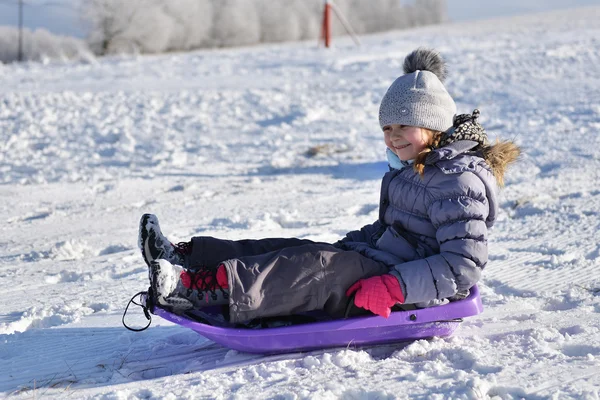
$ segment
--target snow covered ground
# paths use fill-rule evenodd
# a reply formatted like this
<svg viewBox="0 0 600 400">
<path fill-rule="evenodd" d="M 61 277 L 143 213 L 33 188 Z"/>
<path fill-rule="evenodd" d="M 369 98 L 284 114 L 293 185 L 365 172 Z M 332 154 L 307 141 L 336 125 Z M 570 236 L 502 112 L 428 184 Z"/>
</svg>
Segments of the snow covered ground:
<svg viewBox="0 0 600 400">
<path fill-rule="evenodd" d="M 152 56 L 104 59 L 92 64 L 0 65 L 0 395 L 12 398 L 280 398 L 421 399 L 600 398 L 600 44 L 600 7 L 516 18 L 464 23 L 364 37 L 361 48 L 339 38 L 329 52 L 306 43 Z M 441 49 L 451 68 L 448 86 L 463 113 L 478 107 L 491 137 L 513 138 L 526 150 L 519 165 L 510 171 L 502 197 L 501 216 L 491 235 L 491 259 L 480 286 L 485 312 L 464 322 L 452 338 L 358 349 L 352 348 L 263 357 L 231 351 L 156 317 L 151 328 L 138 334 L 121 327 L 122 309 L 133 294 L 147 287 L 147 271 L 135 246 L 139 216 L 146 211 L 158 214 L 164 231 L 175 242 L 197 234 L 231 238 L 293 236 L 329 241 L 376 219 L 380 179 L 386 168 L 383 139 L 377 124 L 377 107 L 385 89 L 400 72 L 404 55 L 421 44 Z"/>
</svg>

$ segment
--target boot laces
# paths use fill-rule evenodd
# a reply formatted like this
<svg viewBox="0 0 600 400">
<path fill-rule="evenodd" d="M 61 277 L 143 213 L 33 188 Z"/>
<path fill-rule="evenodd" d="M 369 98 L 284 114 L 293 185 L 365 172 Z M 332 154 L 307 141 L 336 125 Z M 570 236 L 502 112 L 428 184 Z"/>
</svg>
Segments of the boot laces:
<svg viewBox="0 0 600 400">
<path fill-rule="evenodd" d="M 173 247 L 175 252 L 179 255 L 183 256 L 187 256 L 191 254 L 192 248 L 192 243 L 190 242 L 180 242 L 176 244 L 172 244 Z"/>
<path fill-rule="evenodd" d="M 188 296 L 190 296 L 195 288 L 197 292 L 197 296 L 200 301 L 204 300 L 204 295 L 210 295 L 213 301 L 218 301 L 217 289 L 221 291 L 223 298 L 227 300 L 229 295 L 226 289 L 221 286 L 218 282 L 217 277 L 218 266 L 214 268 L 209 268 L 203 266 L 195 270 L 186 270 L 191 279 L 191 285 L 188 291 Z"/>
</svg>

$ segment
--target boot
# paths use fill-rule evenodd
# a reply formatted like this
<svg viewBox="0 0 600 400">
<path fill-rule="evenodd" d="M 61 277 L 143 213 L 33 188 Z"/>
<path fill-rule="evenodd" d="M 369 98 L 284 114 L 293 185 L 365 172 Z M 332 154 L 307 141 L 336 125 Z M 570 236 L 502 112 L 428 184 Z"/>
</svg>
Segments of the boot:
<svg viewBox="0 0 600 400">
<path fill-rule="evenodd" d="M 150 261 L 150 286 L 154 304 L 167 308 L 177 313 L 182 313 L 191 309 L 217 305 L 226 305 L 229 301 L 229 295 L 226 271 L 222 264 L 216 268 L 201 268 L 193 272 L 187 271 L 177 265 L 173 265 L 167 260 L 162 259 Z"/>
<path fill-rule="evenodd" d="M 152 214 L 144 214 L 140 220 L 138 244 L 142 252 L 144 260 L 149 267 L 153 260 L 163 259 L 167 260 L 172 264 L 183 266 L 187 266 L 188 257 L 191 253 L 191 242 L 181 242 L 175 245 L 170 242 L 161 232 L 157 217 Z"/>
<path fill-rule="evenodd" d="M 197 267 L 193 270 L 183 270 L 180 275 L 180 280 L 183 286 L 187 289 L 186 294 L 186 298 L 190 299 L 197 308 L 205 307 L 209 305 L 221 305 L 229 303 L 229 295 L 227 273 L 224 265 L 220 264 L 216 267 Z"/>
</svg>

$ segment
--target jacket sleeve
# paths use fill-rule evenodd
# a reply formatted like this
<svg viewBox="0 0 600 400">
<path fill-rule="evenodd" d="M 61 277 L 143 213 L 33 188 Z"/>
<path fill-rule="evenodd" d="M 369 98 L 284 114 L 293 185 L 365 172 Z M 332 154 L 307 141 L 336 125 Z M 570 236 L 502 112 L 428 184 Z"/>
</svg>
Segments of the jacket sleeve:
<svg viewBox="0 0 600 400">
<path fill-rule="evenodd" d="M 487 234 L 486 218 L 489 212 L 489 205 L 485 199 L 481 200 L 467 196 L 455 196 L 438 199 L 432 202 L 428 208 L 428 214 L 436 230 L 436 238 L 440 247 L 440 253 L 429 257 L 397 265 L 391 271 L 399 280 L 404 293 L 406 303 L 416 303 L 451 297 L 459 291 L 471 288 L 480 278 L 482 269 L 488 261 Z"/>
<path fill-rule="evenodd" d="M 382 225 L 381 225 L 380 221 L 377 221 L 372 224 L 367 225 L 363 227 L 359 230 L 352 231 L 346 234 L 344 238 L 335 243 L 334 242 L 334 246 L 344 249 L 347 244 L 354 243 L 365 243 L 371 245 L 380 233 Z"/>
</svg>

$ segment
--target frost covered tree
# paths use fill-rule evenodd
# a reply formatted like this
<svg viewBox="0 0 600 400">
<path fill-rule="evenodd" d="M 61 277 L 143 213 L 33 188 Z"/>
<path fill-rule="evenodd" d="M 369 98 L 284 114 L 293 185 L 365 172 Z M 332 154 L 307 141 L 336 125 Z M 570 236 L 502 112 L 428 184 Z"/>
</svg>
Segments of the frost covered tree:
<svg viewBox="0 0 600 400">
<path fill-rule="evenodd" d="M 170 21 L 169 38 L 167 50 L 188 50 L 201 47 L 208 44 L 212 27 L 212 22 L 213 8 L 212 3 L 206 1 L 188 0 L 171 0 L 162 2 L 162 6 L 165 14 L 169 16 Z"/>
<path fill-rule="evenodd" d="M 44 62 L 50 60 L 79 60 L 90 61 L 94 59 L 93 55 L 85 42 L 79 39 L 66 36 L 54 35 L 44 29 L 38 29 L 32 32 L 28 29 L 23 29 L 23 56 L 25 61 L 40 61 Z M 18 29 L 10 27 L 0 26 L 0 62 L 5 63 L 17 61 L 18 57 Z"/>
<path fill-rule="evenodd" d="M 211 38 L 213 46 L 222 47 L 241 45 L 248 45 L 260 42 L 260 20 L 257 7 L 260 3 L 256 1 L 230 0 L 212 0 L 214 8 L 214 21 Z"/>
<path fill-rule="evenodd" d="M 261 0 L 257 5 L 258 9 L 260 36 L 260 42 L 279 42 L 300 40 L 302 37 L 302 31 L 301 20 L 296 16 L 292 10 L 298 9 L 298 2 L 293 0 L 286 3 L 278 1 Z"/>
<path fill-rule="evenodd" d="M 91 47 L 99 54 L 129 52 L 136 51 L 153 53 L 174 50 L 187 50 L 204 46 L 210 42 L 210 32 L 212 25 L 212 5 L 210 1 L 182 0 L 130 0 L 126 1 L 118 0 L 90 0 L 83 4 L 83 17 L 92 25 L 88 38 Z"/>
<path fill-rule="evenodd" d="M 84 3 L 84 15 L 92 27 L 88 40 L 93 49 L 98 53 L 142 52 L 155 53 L 167 51 L 186 50 L 202 47 L 220 47 L 242 45 L 251 45 L 256 43 L 316 39 L 321 31 L 323 0 L 115 0 L 89 0 Z M 397 0 L 335 0 L 336 4 L 357 33 L 368 33 L 442 22 L 446 19 L 446 0 L 415 0 L 408 2 Z M 333 35 L 347 33 L 334 16 L 333 21 Z"/>
<path fill-rule="evenodd" d="M 390 14 L 401 8 L 399 0 L 371 0 L 367 2 L 359 0 L 337 0 L 335 2 L 350 21 L 354 30 L 358 33 L 366 33 L 384 31 L 394 27 L 399 28 L 399 24 L 389 25 Z M 332 32 L 335 34 L 345 33 L 346 32 L 339 27 Z"/>
<path fill-rule="evenodd" d="M 446 10 L 447 8 L 445 0 L 421 0 L 416 3 L 414 18 L 416 25 L 426 25 L 438 23 L 446 21 Z"/>
<path fill-rule="evenodd" d="M 88 42 L 93 50 L 97 53 L 104 54 L 115 50 L 115 42 L 124 37 L 124 33 L 132 23 L 133 18 L 140 7 L 140 0 L 132 0 L 125 2 L 118 0 L 90 0 L 82 5 L 83 18 L 89 22 L 92 28 L 89 33 Z"/>
</svg>

